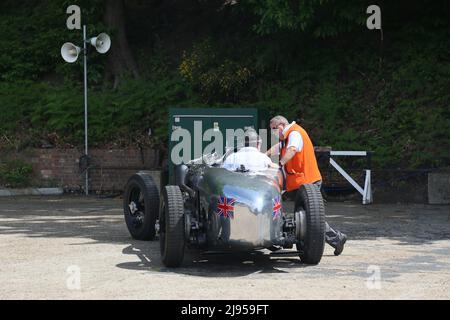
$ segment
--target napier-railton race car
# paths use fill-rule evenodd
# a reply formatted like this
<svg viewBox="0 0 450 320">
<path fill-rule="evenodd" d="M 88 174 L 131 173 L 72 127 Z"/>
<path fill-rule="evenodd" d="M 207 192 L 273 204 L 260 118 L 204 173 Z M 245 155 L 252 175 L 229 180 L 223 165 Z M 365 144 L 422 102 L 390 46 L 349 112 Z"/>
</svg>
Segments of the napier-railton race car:
<svg viewBox="0 0 450 320">
<path fill-rule="evenodd" d="M 295 244 L 300 260 L 307 264 L 319 264 L 323 253 L 325 241 L 325 212 L 323 200 L 319 189 L 314 185 L 302 185 L 296 195 L 294 212 L 285 212 L 282 202 L 282 176 L 279 170 L 274 169 L 258 172 L 250 172 L 243 167 L 234 172 L 221 167 L 222 162 L 227 155 L 220 157 L 210 155 L 200 160 L 181 165 L 175 167 L 175 184 L 163 187 L 160 195 L 154 181 L 148 173 L 140 172 L 131 177 L 126 186 L 124 196 L 124 214 L 127 227 L 133 238 L 140 240 L 154 240 L 159 233 L 160 249 L 163 263 L 168 267 L 177 267 L 182 265 L 185 249 L 196 248 L 207 251 L 269 249 L 274 251 L 284 248 L 292 249 Z"/>
</svg>

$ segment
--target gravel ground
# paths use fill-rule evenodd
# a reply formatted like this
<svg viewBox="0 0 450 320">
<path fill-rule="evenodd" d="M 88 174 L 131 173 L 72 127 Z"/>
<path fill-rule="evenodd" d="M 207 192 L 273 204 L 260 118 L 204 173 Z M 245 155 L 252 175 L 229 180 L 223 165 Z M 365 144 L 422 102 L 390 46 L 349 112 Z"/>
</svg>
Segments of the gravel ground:
<svg viewBox="0 0 450 320">
<path fill-rule="evenodd" d="M 353 203 L 327 203 L 327 219 L 331 225 L 348 234 L 349 238 L 343 255 L 335 258 L 332 247 L 327 246 L 321 263 L 317 266 L 304 266 L 293 254 L 271 255 L 268 250 L 242 254 L 211 254 L 189 253 L 182 268 L 169 270 L 160 263 L 159 243 L 135 241 L 130 238 L 123 220 L 120 199 L 65 197 L 24 197 L 0 199 L 0 299 L 450 299 L 450 206 L 404 205 L 376 205 L 364 206 Z"/>
</svg>

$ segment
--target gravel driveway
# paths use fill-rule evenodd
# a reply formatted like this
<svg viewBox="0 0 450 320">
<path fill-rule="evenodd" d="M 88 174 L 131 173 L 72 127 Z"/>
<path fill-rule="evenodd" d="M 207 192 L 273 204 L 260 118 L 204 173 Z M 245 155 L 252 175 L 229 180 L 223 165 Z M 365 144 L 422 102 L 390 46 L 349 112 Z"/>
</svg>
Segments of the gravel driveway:
<svg viewBox="0 0 450 320">
<path fill-rule="evenodd" d="M 189 253 L 182 268 L 169 270 L 160 263 L 159 243 L 135 241 L 130 238 L 122 217 L 121 199 L 103 199 L 65 196 L 61 197 L 34 197 L 0 198 L 0 299 L 450 299 L 450 206 L 404 205 L 378 205 L 364 206 L 353 203 L 327 203 L 327 218 L 331 225 L 348 234 L 349 240 L 342 256 L 334 257 L 332 248 L 327 246 L 321 263 L 317 266 L 305 266 L 291 253 L 272 255 L 267 251 L 242 254 L 211 254 Z"/>
</svg>

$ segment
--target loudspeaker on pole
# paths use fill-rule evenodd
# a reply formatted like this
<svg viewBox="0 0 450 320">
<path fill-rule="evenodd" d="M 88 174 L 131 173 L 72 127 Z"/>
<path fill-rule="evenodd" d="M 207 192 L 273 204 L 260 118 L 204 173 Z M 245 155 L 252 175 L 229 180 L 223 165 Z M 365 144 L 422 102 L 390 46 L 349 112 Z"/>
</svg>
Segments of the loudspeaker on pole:
<svg viewBox="0 0 450 320">
<path fill-rule="evenodd" d="M 69 42 L 68 42 L 64 44 L 61 49 L 61 54 L 64 60 L 69 63 L 73 63 L 77 61 L 80 51 L 81 53 L 81 48 Z"/>
<path fill-rule="evenodd" d="M 90 39 L 90 42 L 92 46 L 94 46 L 99 53 L 103 54 L 109 51 L 109 50 L 111 46 L 111 41 L 110 36 L 105 33 L 101 33 L 96 37 Z"/>
</svg>

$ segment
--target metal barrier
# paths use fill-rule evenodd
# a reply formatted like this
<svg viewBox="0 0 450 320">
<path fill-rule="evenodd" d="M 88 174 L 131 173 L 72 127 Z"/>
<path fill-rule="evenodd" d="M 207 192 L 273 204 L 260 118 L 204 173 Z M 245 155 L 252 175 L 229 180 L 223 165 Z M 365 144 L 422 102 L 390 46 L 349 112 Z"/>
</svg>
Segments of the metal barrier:
<svg viewBox="0 0 450 320">
<path fill-rule="evenodd" d="M 362 201 L 363 205 L 371 204 L 373 202 L 373 198 L 371 184 L 371 159 L 372 153 L 367 151 L 329 151 L 330 159 L 330 164 L 351 184 L 362 196 Z M 367 157 L 367 169 L 365 169 L 365 180 L 364 187 L 361 187 L 341 166 L 331 157 L 335 157 L 340 156 L 363 157 L 361 156 Z"/>
</svg>

